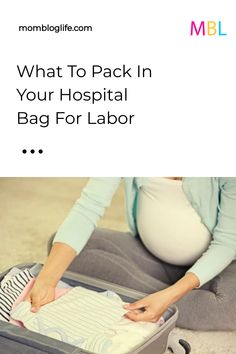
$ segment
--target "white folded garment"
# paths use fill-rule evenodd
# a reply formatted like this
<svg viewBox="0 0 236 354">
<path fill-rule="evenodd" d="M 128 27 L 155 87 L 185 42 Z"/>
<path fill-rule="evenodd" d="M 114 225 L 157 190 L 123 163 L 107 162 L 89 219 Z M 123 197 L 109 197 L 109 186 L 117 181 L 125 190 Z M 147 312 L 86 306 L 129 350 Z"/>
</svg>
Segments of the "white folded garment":
<svg viewBox="0 0 236 354">
<path fill-rule="evenodd" d="M 21 321 L 25 327 L 31 330 L 68 343 L 98 354 L 119 354 L 124 353 L 143 342 L 143 340 L 153 334 L 161 323 L 136 323 L 122 317 L 128 311 L 123 308 L 124 303 L 118 295 L 112 292 L 99 293 L 80 287 L 75 287 L 63 296 L 52 302 L 46 305 L 42 306 L 38 312 L 34 313 L 30 311 L 31 305 L 27 302 L 23 302 L 14 308 L 11 313 L 11 317 L 16 320 Z"/>
</svg>

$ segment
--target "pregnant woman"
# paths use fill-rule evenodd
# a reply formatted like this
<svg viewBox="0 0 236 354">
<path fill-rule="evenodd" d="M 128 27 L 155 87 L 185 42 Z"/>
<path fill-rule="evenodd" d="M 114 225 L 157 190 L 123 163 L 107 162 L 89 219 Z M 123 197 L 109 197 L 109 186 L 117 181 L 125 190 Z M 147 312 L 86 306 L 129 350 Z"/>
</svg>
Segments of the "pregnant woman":
<svg viewBox="0 0 236 354">
<path fill-rule="evenodd" d="M 157 321 L 171 303 L 177 303 L 180 312 L 178 323 L 180 327 L 198 330 L 236 330 L 236 178 L 223 178 L 139 177 L 135 178 L 91 178 L 78 200 L 56 234 L 49 256 L 28 298 L 32 303 L 32 311 L 37 311 L 39 307 L 54 300 L 55 286 L 68 266 L 70 270 L 105 280 L 150 294 L 144 298 L 126 307 L 129 311 L 126 316 L 135 321 Z M 126 233 L 96 228 L 97 223 L 110 203 L 117 188 L 122 179 L 124 183 L 126 200 L 126 212 L 130 230 Z"/>
</svg>

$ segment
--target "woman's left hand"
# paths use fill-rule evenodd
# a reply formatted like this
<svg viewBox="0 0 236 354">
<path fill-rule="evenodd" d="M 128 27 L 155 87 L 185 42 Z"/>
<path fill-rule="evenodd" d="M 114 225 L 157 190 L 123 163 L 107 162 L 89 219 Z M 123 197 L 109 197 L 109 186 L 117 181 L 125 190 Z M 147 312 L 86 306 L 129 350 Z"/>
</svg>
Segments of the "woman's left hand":
<svg viewBox="0 0 236 354">
<path fill-rule="evenodd" d="M 177 301 L 188 293 L 193 289 L 200 286 L 200 280 L 193 272 L 188 272 L 174 284 L 165 289 L 147 296 L 141 300 L 135 302 L 135 303 L 127 305 L 123 305 L 125 309 L 129 310 L 129 312 L 125 314 L 125 317 L 131 320 L 136 321 L 157 322 L 170 305 Z"/>
<path fill-rule="evenodd" d="M 156 293 L 149 295 L 142 299 L 131 304 L 124 305 L 125 310 L 126 309 L 130 311 L 125 314 L 125 317 L 136 322 L 136 321 L 157 322 L 163 314 L 167 309 L 170 304 L 172 303 L 170 294 L 167 288 Z"/>
</svg>

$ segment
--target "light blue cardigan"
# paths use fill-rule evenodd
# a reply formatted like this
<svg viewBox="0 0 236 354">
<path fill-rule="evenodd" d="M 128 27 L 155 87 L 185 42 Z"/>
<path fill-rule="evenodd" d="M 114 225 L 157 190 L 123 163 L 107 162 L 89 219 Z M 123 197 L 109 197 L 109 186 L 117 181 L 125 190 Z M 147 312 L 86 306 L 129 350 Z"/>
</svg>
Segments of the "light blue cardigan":
<svg viewBox="0 0 236 354">
<path fill-rule="evenodd" d="M 182 185 L 184 191 L 189 201 L 200 216 L 202 221 L 212 234 L 212 240 L 208 249 L 195 263 L 188 271 L 195 273 L 198 277 L 201 285 L 212 279 L 228 266 L 232 261 L 236 259 L 236 178 L 215 178 L 205 177 L 203 178 L 184 178 Z M 109 206 L 113 196 L 119 185 L 122 179 L 121 177 L 103 178 L 91 178 L 85 188 L 84 188 L 80 197 L 59 229 L 53 242 L 61 242 L 70 245 L 78 253 L 82 250 L 96 226 L 98 221 L 104 213 L 105 209 Z M 124 182 L 125 189 L 127 217 L 130 229 L 133 235 L 137 235 L 136 218 L 137 197 L 139 188 L 143 185 L 144 178 L 140 177 L 134 178 L 123 178 Z"/>
</svg>

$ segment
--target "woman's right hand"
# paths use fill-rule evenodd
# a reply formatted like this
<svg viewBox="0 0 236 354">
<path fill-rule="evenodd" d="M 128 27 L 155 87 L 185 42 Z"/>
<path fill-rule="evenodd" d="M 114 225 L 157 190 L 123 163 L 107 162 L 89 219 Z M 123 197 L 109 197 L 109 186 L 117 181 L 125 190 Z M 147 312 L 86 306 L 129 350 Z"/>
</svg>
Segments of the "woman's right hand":
<svg viewBox="0 0 236 354">
<path fill-rule="evenodd" d="M 68 245 L 61 243 L 54 243 L 49 255 L 43 267 L 38 276 L 32 289 L 26 297 L 25 300 L 31 302 L 32 305 L 31 310 L 33 312 L 37 312 L 41 306 L 53 301 L 54 301 L 55 297 L 55 289 L 57 284 L 61 278 L 63 274 L 76 255 L 76 253 L 74 249 Z"/>
<path fill-rule="evenodd" d="M 27 295 L 25 299 L 25 301 L 29 301 L 31 304 L 31 311 L 33 312 L 37 312 L 40 308 L 41 306 L 53 301 L 54 301 L 55 297 L 55 287 L 46 283 L 45 281 L 38 278 L 39 279 L 36 279 L 35 283 L 31 291 Z"/>
</svg>

